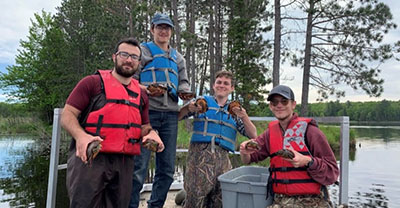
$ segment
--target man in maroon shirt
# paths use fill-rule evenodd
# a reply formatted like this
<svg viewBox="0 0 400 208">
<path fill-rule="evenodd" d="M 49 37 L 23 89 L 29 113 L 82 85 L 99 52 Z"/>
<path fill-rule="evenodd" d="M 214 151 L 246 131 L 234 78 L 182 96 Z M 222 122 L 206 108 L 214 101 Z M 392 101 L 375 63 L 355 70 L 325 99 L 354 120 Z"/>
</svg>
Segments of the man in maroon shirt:
<svg viewBox="0 0 400 208">
<path fill-rule="evenodd" d="M 149 123 L 148 110 L 149 106 L 147 94 L 140 88 L 138 82 L 132 78 L 139 65 L 141 53 L 139 43 L 133 38 L 122 39 L 117 45 L 115 52 L 112 56 L 115 67 L 111 70 L 100 70 L 94 75 L 90 75 L 82 79 L 76 86 L 68 98 L 61 117 L 61 123 L 64 129 L 74 138 L 71 143 L 68 159 L 67 172 L 67 187 L 70 199 L 70 207 L 128 207 L 131 191 L 134 162 L 133 155 L 140 154 L 140 138 L 144 143 L 148 140 L 154 140 L 158 145 L 157 152 L 163 151 L 164 146 L 156 131 L 152 130 Z M 94 158 L 88 158 L 87 151 L 88 145 L 95 141 L 101 141 L 100 153 Z"/>
<path fill-rule="evenodd" d="M 270 175 L 268 186 L 268 192 L 274 191 L 274 202 L 270 207 L 278 208 L 283 207 L 332 207 L 327 191 L 326 186 L 334 183 L 338 179 L 339 172 L 335 157 L 329 145 L 325 136 L 318 128 L 315 120 L 307 118 L 298 117 L 294 110 L 296 106 L 293 92 L 288 86 L 280 85 L 272 89 L 267 99 L 270 102 L 269 107 L 277 119 L 277 121 L 272 121 L 266 131 L 255 139 L 243 142 L 240 146 L 240 153 L 242 161 L 246 164 L 263 160 L 271 156 Z M 258 145 L 250 145 L 250 141 L 258 143 Z"/>
</svg>

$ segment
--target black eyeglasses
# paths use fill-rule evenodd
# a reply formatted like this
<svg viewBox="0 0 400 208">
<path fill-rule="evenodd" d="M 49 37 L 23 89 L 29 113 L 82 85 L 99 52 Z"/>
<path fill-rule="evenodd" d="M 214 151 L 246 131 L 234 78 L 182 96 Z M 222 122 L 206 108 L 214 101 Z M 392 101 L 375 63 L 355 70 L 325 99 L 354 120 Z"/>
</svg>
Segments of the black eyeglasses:
<svg viewBox="0 0 400 208">
<path fill-rule="evenodd" d="M 159 30 L 164 30 L 168 31 L 171 30 L 171 26 L 165 25 L 155 25 L 155 28 Z"/>
<path fill-rule="evenodd" d="M 116 53 L 117 56 L 118 54 L 121 58 L 126 59 L 128 59 L 129 57 L 133 58 L 131 59 L 137 61 L 141 58 L 135 54 L 130 54 L 126 52 L 121 52 L 123 51 Z"/>
<path fill-rule="evenodd" d="M 273 106 L 277 106 L 280 102 L 283 106 L 286 106 L 289 102 L 289 100 L 288 99 L 276 100 L 278 99 L 274 99 L 270 101 L 270 105 L 271 103 Z"/>
</svg>

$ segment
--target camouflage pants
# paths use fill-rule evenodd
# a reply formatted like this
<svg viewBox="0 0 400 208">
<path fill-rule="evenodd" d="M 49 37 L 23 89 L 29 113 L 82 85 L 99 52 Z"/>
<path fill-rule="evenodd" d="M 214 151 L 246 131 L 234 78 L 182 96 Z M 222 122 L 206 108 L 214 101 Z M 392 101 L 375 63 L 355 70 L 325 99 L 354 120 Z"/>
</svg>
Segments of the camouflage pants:
<svg viewBox="0 0 400 208">
<path fill-rule="evenodd" d="M 324 195 L 322 194 L 314 196 L 314 195 L 289 196 L 287 195 L 279 194 L 275 194 L 273 204 L 267 207 L 268 208 L 332 208 L 332 205 L 329 200 L 324 199 Z"/>
<path fill-rule="evenodd" d="M 222 195 L 220 185 L 217 179 L 218 176 L 232 169 L 228 151 L 223 149 L 216 145 L 214 154 L 211 150 L 211 144 L 207 143 L 198 143 L 194 144 L 190 144 L 187 160 L 186 171 L 184 181 L 184 188 L 187 194 L 184 206 L 186 208 L 222 208 Z"/>
</svg>

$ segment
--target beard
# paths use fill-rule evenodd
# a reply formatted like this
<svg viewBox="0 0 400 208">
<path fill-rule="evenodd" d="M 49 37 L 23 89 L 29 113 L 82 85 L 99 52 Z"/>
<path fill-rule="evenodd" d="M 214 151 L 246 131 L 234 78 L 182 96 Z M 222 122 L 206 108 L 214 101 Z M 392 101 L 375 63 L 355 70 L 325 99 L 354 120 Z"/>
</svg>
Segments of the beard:
<svg viewBox="0 0 400 208">
<path fill-rule="evenodd" d="M 117 74 L 121 75 L 122 76 L 127 78 L 132 77 L 135 73 L 137 69 L 138 66 L 135 67 L 133 64 L 120 64 L 119 65 L 118 60 L 116 60 L 114 66 L 116 70 Z M 132 68 L 130 69 L 125 69 L 124 66 L 129 66 Z"/>
</svg>

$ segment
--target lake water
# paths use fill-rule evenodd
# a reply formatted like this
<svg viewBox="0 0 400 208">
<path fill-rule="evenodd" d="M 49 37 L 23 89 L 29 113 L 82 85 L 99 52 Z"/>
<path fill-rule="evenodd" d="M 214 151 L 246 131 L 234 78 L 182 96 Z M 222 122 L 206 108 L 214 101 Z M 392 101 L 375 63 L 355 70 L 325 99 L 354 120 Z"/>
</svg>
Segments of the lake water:
<svg viewBox="0 0 400 208">
<path fill-rule="evenodd" d="M 349 162 L 349 203 L 350 207 L 400 207 L 400 126 L 351 126 L 352 129 L 356 130 L 357 138 L 356 150 L 354 154 L 354 159 Z M 34 147 L 36 142 L 33 138 L 25 136 L 14 137 L 6 136 L 0 136 L 0 208 L 7 207 L 45 207 L 47 191 L 48 163 L 48 158 L 49 152 L 43 152 Z M 65 169 L 59 172 L 59 178 L 57 188 L 57 202 L 56 207 L 68 207 L 68 200 L 65 188 Z M 331 186 L 330 191 L 332 194 L 332 200 L 336 205 L 338 201 L 338 186 Z M 176 174 L 179 179 L 183 176 L 181 171 Z M 180 167 L 176 169 L 181 170 L 185 168 Z"/>
</svg>

